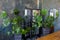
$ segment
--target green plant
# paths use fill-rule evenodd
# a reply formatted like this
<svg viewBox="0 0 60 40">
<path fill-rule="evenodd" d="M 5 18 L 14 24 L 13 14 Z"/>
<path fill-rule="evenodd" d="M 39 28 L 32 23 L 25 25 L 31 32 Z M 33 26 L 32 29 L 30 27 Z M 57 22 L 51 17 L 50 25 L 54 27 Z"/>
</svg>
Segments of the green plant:
<svg viewBox="0 0 60 40">
<path fill-rule="evenodd" d="M 4 18 L 2 23 L 3 27 L 7 27 L 10 23 L 10 19 L 9 18 L 5 18 L 5 20 Z"/>
<path fill-rule="evenodd" d="M 56 13 L 56 18 L 60 17 L 59 16 L 58 10 Z"/>
<path fill-rule="evenodd" d="M 57 19 L 59 15 L 58 16 L 58 12 L 55 14 L 57 15 L 55 19 L 54 16 L 47 16 L 45 20 L 44 18 L 44 22 L 42 22 L 44 26 L 44 27 L 48 27 L 49 28 L 55 25 L 53 24 L 56 19 Z"/>
<path fill-rule="evenodd" d="M 42 23 L 42 16 L 41 16 L 34 12 L 34 17 L 32 25 L 33 24 L 32 28 L 33 27 L 41 27 L 42 25 L 41 21 Z"/>
<path fill-rule="evenodd" d="M 11 21 L 12 25 L 12 33 L 20 34 L 21 26 L 21 24 L 20 24 L 22 21 L 22 18 L 20 16 L 16 16 L 18 17 L 14 17 Z M 20 21 L 21 21 L 21 22 L 20 22 Z"/>
<path fill-rule="evenodd" d="M 22 34 L 24 35 L 27 34 L 30 30 L 28 26 L 26 29 L 24 29 L 21 27 L 21 23 L 23 23 L 25 21 L 23 17 L 22 19 L 22 17 L 18 15 L 19 11 L 18 9 L 14 9 L 14 13 L 15 17 L 11 20 L 12 26 L 12 33 L 15 34 Z"/>
<path fill-rule="evenodd" d="M 36 16 L 35 19 L 38 26 L 39 27 L 43 26 L 42 25 L 41 23 L 42 21 L 42 16 Z"/>
<path fill-rule="evenodd" d="M 53 16 L 48 16 L 47 13 L 48 13 L 47 9 L 42 9 L 41 11 L 41 15 L 43 20 L 42 21 L 42 26 L 43 24 L 45 28 L 46 27 L 51 28 L 49 27 L 53 26 L 54 18 Z M 58 13 L 58 12 L 57 11 L 57 13 Z"/>
<path fill-rule="evenodd" d="M 48 15 L 46 19 L 45 19 L 43 23 L 44 27 L 48 27 L 49 28 L 53 26 L 54 18 L 55 17 L 49 16 Z"/>
<path fill-rule="evenodd" d="M 2 18 L 2 19 L 7 17 L 7 12 L 6 11 L 2 11 L 1 15 L 0 13 L 0 18 Z"/>
<path fill-rule="evenodd" d="M 26 29 L 21 29 L 20 33 L 21 31 L 21 35 L 22 33 L 24 35 L 28 33 L 29 31 L 30 33 L 31 27 L 27 27 Z"/>
<path fill-rule="evenodd" d="M 1 15 L 0 13 L 0 18 L 3 19 L 2 23 L 3 27 L 7 27 L 10 23 L 9 17 L 7 17 L 7 12 L 6 11 L 2 11 Z"/>
<path fill-rule="evenodd" d="M 18 15 L 20 11 L 19 11 L 16 7 L 13 11 L 15 15 Z"/>
<path fill-rule="evenodd" d="M 40 11 L 42 16 L 44 16 L 48 13 L 47 9 L 43 9 Z"/>
<path fill-rule="evenodd" d="M 22 21 L 25 21 L 20 17 L 17 18 L 14 18 L 12 21 L 13 26 L 12 27 L 12 33 L 15 34 L 13 33 L 20 34 L 26 34 L 27 32 L 28 31 L 22 28 L 20 23 L 22 23 Z"/>
<path fill-rule="evenodd" d="M 9 26 L 10 22 L 10 21 L 9 17 L 6 16 L 8 16 L 6 11 L 2 11 L 1 15 L 0 13 L 0 17 L 2 20 L 2 26 L 3 28 L 7 28 Z M 8 30 L 7 32 L 8 36 L 10 33 Z"/>
</svg>

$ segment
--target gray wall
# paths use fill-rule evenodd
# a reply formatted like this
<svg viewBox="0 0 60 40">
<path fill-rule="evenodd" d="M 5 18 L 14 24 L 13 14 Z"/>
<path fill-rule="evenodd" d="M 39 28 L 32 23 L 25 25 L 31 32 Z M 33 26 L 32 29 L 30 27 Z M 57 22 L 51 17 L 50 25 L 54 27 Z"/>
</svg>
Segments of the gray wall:
<svg viewBox="0 0 60 40">
<path fill-rule="evenodd" d="M 59 9 L 60 7 L 59 3 L 60 5 L 60 0 L 43 0 L 43 8 L 50 9 L 50 8 L 54 8 Z"/>
<path fill-rule="evenodd" d="M 36 2 L 35 0 L 0 0 L 0 15 L 2 10 L 8 11 L 7 12 L 9 17 L 11 18 L 13 16 L 12 13 L 12 12 L 15 7 L 19 9 L 20 11 L 21 16 L 25 15 L 24 14 L 24 11 L 25 7 L 28 8 L 37 8 L 36 5 L 37 7 Z M 2 21 L 0 18 L 0 24 L 1 26 Z"/>
<path fill-rule="evenodd" d="M 45 8 L 49 10 L 51 8 L 55 8 L 59 10 L 59 16 L 57 20 L 56 20 L 54 24 L 55 26 L 54 25 L 55 31 L 56 31 L 60 30 L 60 0 L 43 0 L 43 7 L 41 8 Z"/>
</svg>

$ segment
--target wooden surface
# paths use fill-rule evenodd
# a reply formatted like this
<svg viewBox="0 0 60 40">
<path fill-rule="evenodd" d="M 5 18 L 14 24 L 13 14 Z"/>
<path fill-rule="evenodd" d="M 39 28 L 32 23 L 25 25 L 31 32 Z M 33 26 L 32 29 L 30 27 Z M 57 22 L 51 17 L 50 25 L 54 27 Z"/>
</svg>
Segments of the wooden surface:
<svg viewBox="0 0 60 40">
<path fill-rule="evenodd" d="M 46 36 L 41 37 L 36 40 L 60 40 L 60 31 L 53 33 Z"/>
</svg>

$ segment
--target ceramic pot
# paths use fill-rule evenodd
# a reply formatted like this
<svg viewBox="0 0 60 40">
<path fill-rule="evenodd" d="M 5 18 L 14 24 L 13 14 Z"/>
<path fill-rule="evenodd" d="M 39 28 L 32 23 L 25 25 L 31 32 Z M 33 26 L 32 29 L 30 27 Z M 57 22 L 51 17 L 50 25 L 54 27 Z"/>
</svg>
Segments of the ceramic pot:
<svg viewBox="0 0 60 40">
<path fill-rule="evenodd" d="M 54 27 L 53 26 L 49 28 L 45 27 L 42 28 L 42 35 L 47 35 L 54 32 Z"/>
<path fill-rule="evenodd" d="M 50 28 L 45 27 L 45 29 L 43 26 L 42 31 L 42 35 L 44 36 L 49 34 L 50 32 Z"/>
<path fill-rule="evenodd" d="M 54 31 L 54 27 L 53 25 L 50 29 L 50 33 L 53 33 Z"/>
<path fill-rule="evenodd" d="M 22 40 L 22 35 L 20 34 L 15 34 L 14 37 L 15 40 Z"/>
</svg>

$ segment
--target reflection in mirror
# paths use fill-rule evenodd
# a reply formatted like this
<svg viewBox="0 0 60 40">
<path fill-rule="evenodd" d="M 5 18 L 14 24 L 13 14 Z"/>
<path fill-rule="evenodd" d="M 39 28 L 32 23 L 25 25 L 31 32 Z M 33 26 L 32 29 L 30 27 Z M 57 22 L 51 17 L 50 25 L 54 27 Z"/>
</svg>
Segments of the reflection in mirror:
<svg viewBox="0 0 60 40">
<path fill-rule="evenodd" d="M 27 16 L 27 9 L 25 9 L 25 15 L 23 16 Z"/>
<path fill-rule="evenodd" d="M 31 16 L 31 10 L 29 9 L 25 9 L 25 13 L 24 16 Z"/>
<path fill-rule="evenodd" d="M 58 10 L 56 9 L 50 9 L 49 14 L 49 15 L 54 17 L 54 18 L 58 17 Z"/>
<path fill-rule="evenodd" d="M 50 12 L 50 16 L 53 16 L 53 12 Z"/>
<path fill-rule="evenodd" d="M 34 15 L 32 16 L 40 15 L 40 10 L 33 10 L 32 14 Z"/>
</svg>

